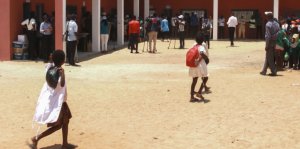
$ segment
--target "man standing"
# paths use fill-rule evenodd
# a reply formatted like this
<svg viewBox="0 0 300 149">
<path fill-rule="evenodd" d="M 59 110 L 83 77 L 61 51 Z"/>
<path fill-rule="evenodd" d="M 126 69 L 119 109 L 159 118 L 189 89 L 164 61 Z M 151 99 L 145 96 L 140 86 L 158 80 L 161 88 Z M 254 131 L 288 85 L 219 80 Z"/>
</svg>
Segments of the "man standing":
<svg viewBox="0 0 300 149">
<path fill-rule="evenodd" d="M 212 27 L 212 25 L 208 19 L 209 18 L 204 18 L 202 26 L 202 30 L 204 35 L 204 43 L 205 41 L 208 46 L 208 50 L 210 47 L 210 31 Z"/>
<path fill-rule="evenodd" d="M 159 28 L 159 19 L 158 19 L 156 14 L 153 14 L 153 17 L 150 18 L 147 25 L 149 27 L 147 27 L 149 31 L 148 33 L 149 43 L 150 53 L 154 53 L 157 52 L 156 46 L 156 42 Z M 153 47 L 152 44 L 152 40 L 153 42 Z"/>
<path fill-rule="evenodd" d="M 219 33 L 218 31 L 219 34 L 219 38 L 222 39 L 224 38 L 224 33 L 225 19 L 222 15 L 218 20 L 218 27 L 219 31 L 218 29 Z"/>
<path fill-rule="evenodd" d="M 274 19 L 273 14 L 272 12 L 265 12 L 268 21 L 266 25 L 266 30 L 265 34 L 266 46 L 265 48 L 266 54 L 264 66 L 261 72 L 259 73 L 262 75 L 266 75 L 266 74 L 268 67 L 271 69 L 271 74 L 268 75 L 272 76 L 276 76 L 277 74 L 277 72 L 274 60 L 275 58 L 275 48 L 277 36 L 280 29 L 279 23 Z"/>
<path fill-rule="evenodd" d="M 238 36 L 241 40 L 241 38 L 244 39 L 245 39 L 245 32 L 246 26 L 245 28 L 246 24 L 246 19 L 245 21 L 244 16 L 241 16 L 241 19 L 239 21 L 239 34 L 238 35 L 240 36 Z"/>
<path fill-rule="evenodd" d="M 77 44 L 77 35 L 78 27 L 76 21 L 75 23 L 76 17 L 76 16 L 74 13 L 72 16 L 71 14 L 70 20 L 71 21 L 67 22 L 67 33 L 68 31 L 67 38 L 67 58 L 70 65 L 75 66 L 76 66 L 74 58 L 75 58 L 75 52 Z"/>
<path fill-rule="evenodd" d="M 36 30 L 36 20 L 34 19 L 35 15 L 34 12 L 31 12 L 29 18 L 25 20 L 21 23 L 21 25 L 26 26 L 26 33 L 28 40 L 28 51 L 29 57 L 32 61 L 33 60 L 37 59 L 37 47 Z"/>
<path fill-rule="evenodd" d="M 178 23 L 178 32 L 180 44 L 180 49 L 184 49 L 185 41 L 184 42 L 185 38 L 185 25 L 186 23 L 184 19 L 183 15 L 181 15 L 177 18 L 179 18 Z"/>
<path fill-rule="evenodd" d="M 41 43 L 42 43 L 40 54 L 42 59 L 44 59 L 44 63 L 45 62 L 49 61 L 49 57 L 52 52 L 52 48 L 51 48 L 53 43 L 52 38 L 53 28 L 50 22 L 49 21 L 49 16 L 46 14 L 44 14 L 43 17 L 44 22 L 41 23 L 40 28 L 40 32 L 42 35 Z"/>
<path fill-rule="evenodd" d="M 136 16 L 133 16 L 131 22 L 130 20 L 128 29 L 129 39 L 129 43 L 131 51 L 132 54 L 134 49 L 135 51 L 136 49 L 136 53 L 140 53 L 138 51 L 138 40 L 140 32 L 140 25 L 139 21 L 136 20 Z"/>
<path fill-rule="evenodd" d="M 231 18 L 230 16 L 227 23 L 229 31 L 229 38 L 231 42 L 231 46 L 234 46 L 234 41 L 233 43 L 234 39 L 235 29 L 237 25 L 238 24 L 237 19 L 232 12 Z"/>
</svg>

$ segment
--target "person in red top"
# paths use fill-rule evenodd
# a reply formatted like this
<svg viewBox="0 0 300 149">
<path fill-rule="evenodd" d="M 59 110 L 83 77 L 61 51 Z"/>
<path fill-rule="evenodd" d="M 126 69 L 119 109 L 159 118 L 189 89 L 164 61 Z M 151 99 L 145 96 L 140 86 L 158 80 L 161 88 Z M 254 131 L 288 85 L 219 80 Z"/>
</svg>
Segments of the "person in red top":
<svg viewBox="0 0 300 149">
<path fill-rule="evenodd" d="M 128 27 L 129 25 L 128 29 L 129 39 L 129 44 L 131 51 L 132 54 L 133 52 L 134 48 L 135 49 L 137 54 L 138 52 L 139 54 L 138 49 L 138 40 L 140 32 L 140 25 L 139 21 L 136 20 L 136 16 L 133 16 L 131 22 L 130 20 Z"/>
</svg>

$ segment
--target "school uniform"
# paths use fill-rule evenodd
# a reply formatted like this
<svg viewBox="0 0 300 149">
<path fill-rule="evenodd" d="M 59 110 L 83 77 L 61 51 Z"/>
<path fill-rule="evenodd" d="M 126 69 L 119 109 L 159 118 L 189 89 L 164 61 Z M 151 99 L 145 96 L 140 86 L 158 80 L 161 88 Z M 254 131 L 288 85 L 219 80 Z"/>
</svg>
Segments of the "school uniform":
<svg viewBox="0 0 300 149">
<path fill-rule="evenodd" d="M 77 24 L 74 20 L 70 20 L 67 24 L 68 35 L 67 42 L 67 58 L 70 65 L 75 65 L 75 55 L 77 43 L 77 38 L 76 34 L 78 30 L 78 28 Z"/>
<path fill-rule="evenodd" d="M 47 124 L 49 128 L 51 126 L 55 126 L 60 119 L 64 117 L 66 117 L 70 119 L 72 115 L 67 103 L 66 104 L 67 96 L 67 87 L 66 82 L 63 87 L 59 84 L 61 84 L 61 79 L 60 77 L 56 88 L 54 89 L 49 86 L 48 86 L 47 82 L 45 82 L 40 93 L 37 103 L 35 113 L 33 119 L 33 121 L 39 124 Z M 49 63 L 46 67 L 46 72 L 52 65 L 53 67 L 53 63 Z"/>
<path fill-rule="evenodd" d="M 26 33 L 28 40 L 28 49 L 29 59 L 32 59 L 33 60 L 37 58 L 37 45 L 36 28 L 36 20 L 34 18 L 30 18 L 25 20 L 20 24 L 22 25 L 26 25 L 27 27 Z"/>
</svg>

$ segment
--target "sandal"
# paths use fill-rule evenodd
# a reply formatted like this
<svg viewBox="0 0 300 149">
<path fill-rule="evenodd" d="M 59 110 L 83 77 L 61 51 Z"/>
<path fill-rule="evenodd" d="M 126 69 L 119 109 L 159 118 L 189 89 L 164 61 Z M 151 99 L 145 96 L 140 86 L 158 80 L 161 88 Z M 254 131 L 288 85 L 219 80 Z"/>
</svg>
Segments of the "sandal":
<svg viewBox="0 0 300 149">
<path fill-rule="evenodd" d="M 201 98 L 199 99 L 204 100 L 204 96 L 203 98 L 202 94 L 198 93 L 196 93 L 196 97 Z"/>
</svg>

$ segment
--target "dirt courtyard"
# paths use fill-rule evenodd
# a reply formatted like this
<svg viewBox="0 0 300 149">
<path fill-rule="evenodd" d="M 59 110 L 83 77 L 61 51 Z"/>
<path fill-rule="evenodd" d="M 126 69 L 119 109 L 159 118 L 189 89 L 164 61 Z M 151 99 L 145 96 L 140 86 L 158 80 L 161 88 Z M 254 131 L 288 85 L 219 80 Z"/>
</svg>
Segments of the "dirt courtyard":
<svg viewBox="0 0 300 149">
<path fill-rule="evenodd" d="M 189 103 L 189 92 L 192 79 L 188 75 L 188 69 L 185 65 L 185 55 L 188 49 L 167 49 L 169 43 L 158 41 L 158 54 L 152 54 L 140 51 L 140 54 L 130 54 L 129 49 L 123 49 L 79 63 L 81 67 L 64 66 L 66 74 L 68 90 L 68 103 L 73 115 L 69 127 L 69 143 L 76 145 L 78 149 L 295 149 L 300 148 L 300 71 L 286 71 L 278 72 L 279 76 L 273 77 L 259 75 L 265 56 L 264 41 L 235 42 L 236 47 L 228 47 L 229 41 L 211 41 L 210 57 L 208 86 L 211 86 L 212 93 L 203 95 L 209 102 Z M 32 118 L 34 113 L 36 102 L 45 79 L 43 62 L 25 61 L 6 61 L 0 63 L 0 149 L 27 149 L 26 141 L 36 133 L 36 127 L 32 129 Z M 62 142 L 61 130 L 41 140 L 38 146 L 42 149 L 59 149 Z M 185 47 L 190 47 L 195 41 L 188 40 Z M 40 130 L 46 130 L 44 126 Z"/>
</svg>

